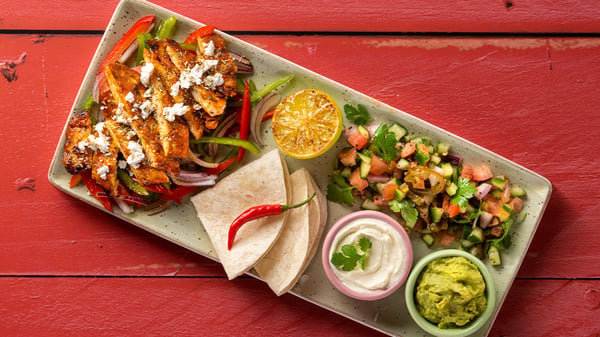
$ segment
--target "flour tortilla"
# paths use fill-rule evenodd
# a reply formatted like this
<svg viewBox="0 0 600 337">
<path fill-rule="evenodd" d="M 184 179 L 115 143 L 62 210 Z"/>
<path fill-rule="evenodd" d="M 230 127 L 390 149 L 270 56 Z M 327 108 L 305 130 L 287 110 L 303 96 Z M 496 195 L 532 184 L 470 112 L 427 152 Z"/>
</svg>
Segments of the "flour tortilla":
<svg viewBox="0 0 600 337">
<path fill-rule="evenodd" d="M 238 231 L 235 241 L 231 250 L 227 250 L 228 233 L 230 225 L 237 216 L 249 208 L 254 206 L 268 204 L 287 204 L 291 198 L 290 191 L 289 173 L 285 161 L 277 149 L 269 152 L 239 169 L 220 181 L 213 187 L 202 192 L 191 198 L 193 204 L 214 248 L 215 252 L 230 280 L 242 275 L 254 266 L 271 248 L 279 237 L 289 212 L 275 216 L 267 217 L 248 222 Z"/>
<path fill-rule="evenodd" d="M 289 215 L 282 233 L 276 243 L 268 253 L 255 267 L 257 273 L 279 297 L 295 285 L 316 251 L 324 225 L 322 218 L 323 207 L 319 204 L 323 202 L 324 196 L 320 190 L 315 190 L 316 185 L 309 173 L 303 167 L 290 175 L 290 185 L 292 189 L 292 203 L 297 203 L 306 199 L 314 193 L 317 194 L 308 204 L 288 211 Z"/>
</svg>

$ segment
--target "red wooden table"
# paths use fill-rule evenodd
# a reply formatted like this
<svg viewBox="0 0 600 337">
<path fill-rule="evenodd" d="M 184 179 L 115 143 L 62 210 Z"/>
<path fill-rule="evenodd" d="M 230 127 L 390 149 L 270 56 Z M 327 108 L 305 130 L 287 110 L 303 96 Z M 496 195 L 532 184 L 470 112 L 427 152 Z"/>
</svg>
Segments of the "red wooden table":
<svg viewBox="0 0 600 337">
<path fill-rule="evenodd" d="M 596 1 L 499 0 L 493 1 L 275 1 L 190 1 L 156 0 L 157 4 L 225 31 L 474 142 L 547 177 L 553 184 L 552 198 L 515 281 L 491 331 L 491 336 L 598 336 L 600 332 L 600 192 L 598 149 L 600 136 L 600 4 Z M 53 2 L 2 0 L 0 4 L 0 137 L 2 151 L 0 245 L 0 334 L 17 336 L 54 335 L 103 335 L 228 336 L 232 335 L 291 336 L 354 336 L 379 335 L 370 329 L 290 295 L 277 297 L 261 282 L 247 276 L 228 282 L 220 265 L 145 232 L 59 192 L 47 182 L 47 170 L 78 88 L 118 1 L 90 2 L 67 0 Z"/>
</svg>

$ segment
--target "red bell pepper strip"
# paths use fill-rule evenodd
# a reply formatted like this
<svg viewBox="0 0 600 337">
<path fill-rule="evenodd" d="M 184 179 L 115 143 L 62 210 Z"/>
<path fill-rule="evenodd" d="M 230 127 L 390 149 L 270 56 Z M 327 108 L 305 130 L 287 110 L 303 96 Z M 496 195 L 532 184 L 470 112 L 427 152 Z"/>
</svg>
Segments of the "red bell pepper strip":
<svg viewBox="0 0 600 337">
<path fill-rule="evenodd" d="M 76 174 L 71 177 L 69 187 L 72 188 L 80 184 L 82 180 L 81 175 L 79 172 L 78 174 Z"/>
<path fill-rule="evenodd" d="M 193 32 L 188 36 L 184 42 L 184 43 L 189 44 L 196 44 L 198 40 L 198 38 L 202 38 L 213 34 L 214 32 L 215 27 L 213 26 L 208 25 L 206 26 L 200 27 L 200 28 Z"/>
<path fill-rule="evenodd" d="M 240 121 L 240 129 L 239 138 L 243 140 L 248 140 L 250 127 L 251 115 L 251 105 L 250 98 L 249 85 L 247 81 L 245 83 L 241 114 Z M 241 162 L 245 154 L 245 149 L 239 147 L 238 154 L 238 162 Z"/>
<path fill-rule="evenodd" d="M 239 215 L 232 223 L 229 229 L 228 236 L 228 250 L 231 250 L 235 239 L 236 234 L 243 225 L 250 221 L 269 216 L 278 215 L 290 209 L 300 207 L 310 201 L 315 195 L 315 193 L 303 201 L 296 204 L 289 205 L 285 204 L 271 204 L 255 206 L 248 209 Z"/>
<path fill-rule="evenodd" d="M 88 190 L 107 210 L 112 211 L 112 205 L 110 199 L 108 195 L 101 186 L 94 181 L 91 176 L 91 170 L 86 170 L 79 173 Z"/>
<path fill-rule="evenodd" d="M 97 90 L 99 90 L 100 101 L 108 93 L 109 89 L 106 80 L 104 72 L 107 65 L 115 63 L 133 42 L 137 40 L 138 34 L 146 33 L 152 29 L 155 17 L 153 14 L 142 18 L 136 22 L 114 46 L 102 63 L 99 68 L 96 81 L 97 81 Z"/>
<path fill-rule="evenodd" d="M 161 194 L 166 192 L 169 191 L 168 188 L 161 184 L 157 184 L 146 185 L 143 187 L 150 191 Z"/>
<path fill-rule="evenodd" d="M 196 186 L 176 186 L 175 188 L 171 189 L 166 192 L 162 194 L 161 194 L 159 198 L 165 200 L 173 200 L 180 204 L 181 204 L 181 199 L 185 196 L 195 191 L 198 187 Z"/>
<path fill-rule="evenodd" d="M 238 157 L 233 157 L 228 159 L 221 162 L 218 166 L 213 168 L 209 168 L 203 171 L 205 173 L 211 175 L 217 175 L 219 174 L 232 164 L 234 163 L 237 158 Z"/>
</svg>

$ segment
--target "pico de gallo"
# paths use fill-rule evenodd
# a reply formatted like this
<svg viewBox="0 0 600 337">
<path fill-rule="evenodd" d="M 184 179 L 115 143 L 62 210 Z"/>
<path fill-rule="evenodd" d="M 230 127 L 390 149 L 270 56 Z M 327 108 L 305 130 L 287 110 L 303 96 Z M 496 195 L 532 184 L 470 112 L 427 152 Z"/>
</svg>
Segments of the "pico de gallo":
<svg viewBox="0 0 600 337">
<path fill-rule="evenodd" d="M 450 144 L 410 133 L 407 129 L 398 123 L 373 125 L 367 125 L 372 121 L 364 106 L 354 107 L 347 104 L 344 108 L 347 119 L 357 124 L 346 129 L 345 135 L 349 146 L 339 151 L 332 176 L 332 181 L 327 188 L 327 199 L 352 207 L 359 201 L 362 209 L 376 210 L 394 214 L 407 231 L 418 234 L 428 246 L 438 245 L 444 247 L 456 245 L 482 259 L 487 256 L 492 265 L 501 265 L 501 252 L 511 246 L 511 226 L 525 218 L 526 213 L 522 212 L 526 195 L 525 189 L 510 182 L 509 177 L 499 174 L 494 174 L 487 163 L 473 164 L 464 162 L 460 156 L 452 152 Z"/>
</svg>

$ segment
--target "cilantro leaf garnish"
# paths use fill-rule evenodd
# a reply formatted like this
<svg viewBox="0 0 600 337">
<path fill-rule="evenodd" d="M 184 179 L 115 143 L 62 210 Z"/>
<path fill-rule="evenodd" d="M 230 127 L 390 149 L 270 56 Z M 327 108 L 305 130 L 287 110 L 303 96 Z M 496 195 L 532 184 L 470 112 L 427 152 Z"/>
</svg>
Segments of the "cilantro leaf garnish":
<svg viewBox="0 0 600 337">
<path fill-rule="evenodd" d="M 332 255 L 331 259 L 331 263 L 338 268 L 340 268 L 345 271 L 350 271 L 356 268 L 357 263 L 360 264 L 362 270 L 365 270 L 366 266 L 367 253 L 372 245 L 369 239 L 363 236 L 360 240 L 359 238 L 358 247 L 362 253 L 361 255 L 355 245 L 343 245 L 341 248 L 341 252 L 336 252 Z"/>
<path fill-rule="evenodd" d="M 344 111 L 348 120 L 352 121 L 356 125 L 366 125 L 366 123 L 372 119 L 364 105 L 358 104 L 356 108 L 348 104 L 344 104 Z"/>
<path fill-rule="evenodd" d="M 452 204 L 457 205 L 461 207 L 466 207 L 469 199 L 473 197 L 473 195 L 477 192 L 477 188 L 471 184 L 469 178 L 460 177 L 457 184 L 458 188 L 456 193 L 451 200 Z"/>
<path fill-rule="evenodd" d="M 383 159 L 387 161 L 394 160 L 396 155 L 400 150 L 396 147 L 397 143 L 396 137 L 394 133 L 389 131 L 389 127 L 385 124 L 381 124 L 375 131 L 373 136 L 372 143 L 375 147 L 374 149 L 377 155 Z"/>
<path fill-rule="evenodd" d="M 404 199 L 399 201 L 395 199 L 391 199 L 388 203 L 392 211 L 401 213 L 402 217 L 407 223 L 414 224 L 417 222 L 418 216 L 418 212 L 416 208 L 415 209 L 416 204 L 412 200 L 408 199 Z"/>
<path fill-rule="evenodd" d="M 353 186 L 343 187 L 338 186 L 340 185 L 334 184 L 328 184 L 327 189 L 327 200 L 331 201 L 345 204 L 350 207 L 354 205 L 354 197 L 352 193 Z"/>
</svg>

